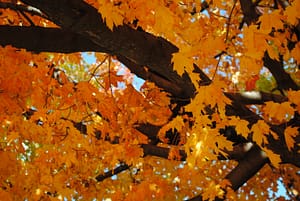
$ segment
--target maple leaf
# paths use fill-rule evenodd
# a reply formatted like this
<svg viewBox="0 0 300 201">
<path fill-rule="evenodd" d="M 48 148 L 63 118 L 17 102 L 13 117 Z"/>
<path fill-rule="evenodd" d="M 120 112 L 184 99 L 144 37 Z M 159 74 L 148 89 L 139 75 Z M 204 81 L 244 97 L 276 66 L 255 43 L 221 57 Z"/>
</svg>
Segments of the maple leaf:
<svg viewBox="0 0 300 201">
<path fill-rule="evenodd" d="M 124 19 L 122 15 L 122 12 L 114 7 L 113 3 L 112 2 L 107 4 L 101 5 L 98 9 L 98 10 L 101 14 L 106 23 L 110 30 L 113 30 L 114 26 L 116 27 L 123 24 L 123 21 Z M 101 0 L 98 1 L 101 2 Z"/>
<path fill-rule="evenodd" d="M 172 27 L 174 23 L 174 17 L 172 16 L 172 12 L 170 12 L 170 10 L 163 6 L 159 6 L 155 8 L 155 23 L 154 27 L 158 33 L 163 32 L 163 33 L 167 33 L 172 30 Z"/>
<path fill-rule="evenodd" d="M 293 127 L 289 126 L 285 129 L 284 133 L 285 141 L 287 145 L 289 151 L 291 151 L 291 150 L 295 143 L 295 139 L 294 139 L 299 133 L 298 129 L 300 128 L 296 127 Z"/>
<path fill-rule="evenodd" d="M 262 62 L 261 64 L 260 60 L 250 57 L 252 56 L 243 55 L 240 59 L 240 65 L 242 70 L 245 69 L 245 71 L 250 68 L 251 70 L 251 74 L 256 75 L 258 75 L 262 67 Z M 255 84 L 251 84 L 251 87 L 248 88 L 252 88 L 256 86 L 253 86 Z"/>
<path fill-rule="evenodd" d="M 256 82 L 259 78 L 259 76 L 257 75 L 252 76 L 250 79 L 247 80 L 245 84 L 246 84 L 246 86 L 245 90 L 247 91 L 251 91 L 255 89 L 256 87 Z"/>
<path fill-rule="evenodd" d="M 290 91 L 292 90 L 288 91 L 288 95 L 289 101 L 296 105 L 296 109 L 299 113 L 300 111 L 300 90 L 296 91 Z"/>
<path fill-rule="evenodd" d="M 78 199 L 88 200 L 99 199 L 126 200 L 183 200 L 201 193 L 202 198 L 214 200 L 216 196 L 233 200 L 257 200 L 276 199 L 278 179 L 286 184 L 292 183 L 297 190 L 297 169 L 289 164 L 283 165 L 280 174 L 265 165 L 239 192 L 229 188 L 229 181 L 235 187 L 235 180 L 223 181 L 221 177 L 236 172 L 241 166 L 229 160 L 219 161 L 220 154 L 226 156 L 225 150 L 231 150 L 233 144 L 219 130 L 234 127 L 237 133 L 250 140 L 249 135 L 264 150 L 274 167 L 278 168 L 283 151 L 287 148 L 295 158 L 299 157 L 297 137 L 299 128 L 294 126 L 300 109 L 300 91 L 287 91 L 288 102 L 267 102 L 263 105 L 255 105 L 256 111 L 245 117 L 242 111 L 231 109 L 239 105 L 254 108 L 236 98 L 237 94 L 233 95 L 234 102 L 227 98 L 227 92 L 236 92 L 255 89 L 258 74 L 269 85 L 263 88 L 270 93 L 276 86 L 277 78 L 261 68 L 268 63 L 263 58 L 266 52 L 274 60 L 282 63 L 295 82 L 299 82 L 299 51 L 300 47 L 295 28 L 299 21 L 299 0 L 287 1 L 291 6 L 270 6 L 268 1 L 246 1 L 232 2 L 221 0 L 207 1 L 178 0 L 170 1 L 152 0 L 103 0 L 67 1 L 53 0 L 33 3 L 36 9 L 27 10 L 30 15 L 19 15 L 18 8 L 27 9 L 21 4 L 10 4 L 8 0 L 1 2 L 1 23 L 0 56 L 0 158 L 4 161 L 0 165 L 1 179 L 0 198 L 9 200 Z M 185 162 L 162 159 L 150 155 L 144 156 L 141 144 L 158 141 L 153 148 L 154 152 L 170 146 L 165 138 L 165 131 L 176 130 L 180 136 L 180 143 L 171 147 L 168 159 L 180 158 L 179 151 L 183 147 L 188 155 Z M 141 90 L 135 90 L 131 84 L 135 79 L 129 71 L 146 80 Z M 112 179 L 96 182 L 91 176 L 108 171 L 115 175 Z M 117 70 L 111 70 L 109 76 L 107 72 L 111 63 L 113 69 L 120 69 L 118 60 L 129 68 L 125 77 L 118 76 Z M 258 20 L 245 12 L 244 2 L 260 10 Z M 91 53 L 97 58 L 91 66 L 80 51 L 104 51 L 104 53 Z M 100 25 L 86 30 L 82 20 L 86 15 Z M 73 40 L 64 40 L 66 32 L 59 27 L 68 28 L 73 24 L 79 25 L 74 32 L 66 34 Z M 124 162 L 132 166 L 118 175 L 115 167 Z M 271 131 L 270 127 L 278 128 L 282 122 L 288 125 L 283 133 L 279 128 L 278 135 Z M 195 65 L 199 67 L 201 77 L 207 77 L 208 82 L 199 82 L 199 73 L 193 72 Z M 265 118 L 250 126 L 242 117 L 252 119 Z M 276 144 L 265 146 L 268 142 L 268 137 L 274 137 Z M 27 114 L 28 108 L 36 108 L 34 114 Z M 39 11 L 48 11 L 46 20 Z M 282 159 L 298 166 L 298 161 Z M 31 44 L 37 35 L 39 45 Z M 53 4 L 67 12 L 58 12 Z M 106 25 L 96 22 L 102 18 Z M 109 54 L 116 54 L 108 62 Z M 176 86 L 175 94 L 169 86 Z M 273 75 L 278 70 L 269 68 Z M 30 33 L 23 37 L 23 30 Z M 55 74 L 56 69 L 61 69 L 60 73 Z M 232 79 L 236 75 L 240 75 L 239 79 Z M 270 151 L 264 147 L 273 147 Z M 285 138 L 277 138 L 283 134 Z M 108 91 L 112 84 L 113 90 Z M 8 44 L 28 50 L 13 47 Z"/>
<path fill-rule="evenodd" d="M 247 51 L 245 55 L 255 59 L 259 59 L 262 58 L 264 53 L 268 46 L 266 40 L 269 36 L 259 31 L 255 25 L 251 25 L 245 29 L 244 32 L 244 40 L 245 46 L 247 49 Z"/>
<path fill-rule="evenodd" d="M 243 137 L 247 139 L 250 132 L 250 129 L 248 128 L 249 122 L 245 120 L 241 119 L 238 117 L 233 117 L 229 120 L 229 124 L 236 127 L 235 128 L 235 129 L 237 133 L 242 135 Z"/>
<path fill-rule="evenodd" d="M 0 195 L 1 199 L 9 201 L 13 201 L 12 195 L 8 192 L 4 190 L 1 188 L 0 191 Z"/>
<path fill-rule="evenodd" d="M 167 139 L 165 137 L 166 132 L 171 129 L 173 132 L 176 129 L 179 133 L 183 131 L 183 129 L 185 126 L 182 116 L 177 116 L 165 125 L 159 130 L 158 137 L 163 141 L 167 143 Z"/>
<path fill-rule="evenodd" d="M 283 26 L 284 24 L 282 20 L 283 20 L 283 16 L 280 14 L 280 10 L 277 10 L 271 13 L 266 13 L 260 16 L 259 21 L 261 22 L 260 26 L 260 30 L 265 34 L 269 34 L 272 30 L 273 27 L 277 29 L 281 29 L 285 28 Z"/>
<path fill-rule="evenodd" d="M 292 107 L 290 102 L 278 103 L 276 103 L 269 101 L 267 103 L 266 101 L 264 108 L 263 106 L 263 110 L 265 114 L 268 118 L 273 119 L 278 122 L 281 123 L 285 121 L 289 121 L 292 117 L 294 114 L 295 109 Z"/>
<path fill-rule="evenodd" d="M 222 198 L 224 195 L 224 190 L 222 190 L 220 185 L 218 184 L 214 184 L 216 183 L 212 181 L 212 182 L 209 183 L 209 185 L 203 194 L 203 199 L 206 200 L 212 201 L 215 200 L 216 197 Z"/>
<path fill-rule="evenodd" d="M 300 63 L 300 42 L 298 42 L 292 50 L 291 52 L 291 56 L 296 60 L 299 65 Z"/>
<path fill-rule="evenodd" d="M 266 154 L 270 160 L 273 166 L 277 168 L 279 168 L 279 167 L 281 160 L 280 155 L 276 154 L 272 151 L 268 149 L 263 149 L 263 150 Z"/>
<path fill-rule="evenodd" d="M 176 70 L 179 75 L 182 75 L 185 71 L 188 72 L 192 72 L 193 70 L 193 61 L 186 53 L 182 52 L 176 52 L 178 53 L 173 53 L 172 61 L 174 64 L 174 70 Z"/>
<path fill-rule="evenodd" d="M 264 123 L 266 122 L 262 120 L 258 120 L 257 123 L 255 123 L 251 128 L 252 133 L 253 131 L 253 139 L 257 144 L 261 146 L 262 145 L 266 143 L 267 143 L 267 136 L 270 132 L 270 128 L 268 124 Z"/>
<path fill-rule="evenodd" d="M 300 5 L 299 1 L 293 1 L 290 6 L 289 6 L 285 9 L 284 13 L 287 17 L 287 20 L 290 24 L 295 25 L 296 25 L 296 22 L 297 24 L 299 17 L 300 19 L 299 8 L 300 10 Z"/>
</svg>

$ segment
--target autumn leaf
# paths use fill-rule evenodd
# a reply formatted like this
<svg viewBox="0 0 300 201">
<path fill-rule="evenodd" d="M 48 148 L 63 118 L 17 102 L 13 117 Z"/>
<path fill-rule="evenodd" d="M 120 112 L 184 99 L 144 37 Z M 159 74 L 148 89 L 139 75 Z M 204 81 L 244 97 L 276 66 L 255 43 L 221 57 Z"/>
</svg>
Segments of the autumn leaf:
<svg viewBox="0 0 300 201">
<path fill-rule="evenodd" d="M 112 3 L 108 3 L 108 4 L 103 5 L 98 8 L 98 10 L 101 14 L 106 23 L 110 30 L 113 30 L 113 28 L 123 24 L 123 21 L 124 19 L 122 15 L 121 11 L 115 8 Z M 100 0 L 99 2 L 101 2 Z"/>
<path fill-rule="evenodd" d="M 209 185 L 208 189 L 203 193 L 203 199 L 206 200 L 212 201 L 215 200 L 216 197 L 222 198 L 224 195 L 224 190 L 221 189 L 221 186 L 217 184 L 217 186 L 214 182 L 210 182 Z"/>
<path fill-rule="evenodd" d="M 259 78 L 259 76 L 257 75 L 252 76 L 250 79 L 247 80 L 245 84 L 246 84 L 246 86 L 245 90 L 247 91 L 251 91 L 255 89 L 256 87 L 256 82 Z"/>
<path fill-rule="evenodd" d="M 283 26 L 284 24 L 282 20 L 283 20 L 283 16 L 281 15 L 279 10 L 277 10 L 271 13 L 266 13 L 261 16 L 260 15 L 259 21 L 261 22 L 260 26 L 260 30 L 265 34 L 269 34 L 272 30 L 273 27 L 277 29 L 281 29 L 285 28 Z"/>
<path fill-rule="evenodd" d="M 266 124 L 265 121 L 261 120 L 258 120 L 258 122 L 254 124 L 251 128 L 251 130 L 253 133 L 253 139 L 257 144 L 261 146 L 262 145 L 268 143 L 267 136 L 270 132 L 270 128 L 269 125 Z"/>
<path fill-rule="evenodd" d="M 300 62 L 300 55 L 299 57 L 300 53 L 300 42 L 298 42 L 292 50 L 291 52 L 291 56 L 296 60 L 299 65 Z"/>
<path fill-rule="evenodd" d="M 182 52 L 177 52 L 179 53 L 174 53 L 172 59 L 173 64 L 174 62 L 174 70 L 176 70 L 179 75 L 182 75 L 185 71 L 190 72 L 192 72 L 193 68 L 193 60 L 186 55 L 186 54 Z"/>
<path fill-rule="evenodd" d="M 298 12 L 300 8 L 300 4 L 299 1 L 293 1 L 290 6 L 288 6 L 284 12 L 284 13 L 287 17 L 287 21 L 291 24 L 295 26 L 298 21 L 300 17 L 300 16 L 299 12 Z"/>
<path fill-rule="evenodd" d="M 214 200 L 218 198 L 232 200 L 280 200 L 282 187 L 278 188 L 278 180 L 285 185 L 287 192 L 286 199 L 296 197 L 299 191 L 298 172 L 300 154 L 297 123 L 300 110 L 299 78 L 299 34 L 297 29 L 299 21 L 299 0 L 281 2 L 261 1 L 246 1 L 138 0 L 30 1 L 34 9 L 13 0 L 0 2 L 0 157 L 2 161 L 0 165 L 0 199 L 13 200 L 137 200 Z M 240 160 L 251 161 L 251 154 L 245 153 L 245 139 L 261 147 L 264 160 L 267 156 L 272 166 L 263 165 L 267 160 L 261 161 L 259 174 L 246 170 Z M 264 90 L 256 100 L 243 96 L 243 91 Z M 289 83 L 290 90 L 277 91 L 273 89 L 285 89 L 285 83 Z M 245 185 L 238 189 L 241 184 L 235 178 L 241 179 Z M 289 76 L 282 77 L 285 70 Z M 281 169 L 275 171 L 271 166 Z"/>
<path fill-rule="evenodd" d="M 295 109 L 292 107 L 290 102 L 278 103 L 270 102 L 266 102 L 264 108 L 263 106 L 264 115 L 265 115 L 269 118 L 279 122 L 280 123 L 287 121 L 293 117 Z"/>
<path fill-rule="evenodd" d="M 284 132 L 285 140 L 286 143 L 289 151 L 292 151 L 290 150 L 294 147 L 295 141 L 295 139 L 294 139 L 299 133 L 298 129 L 299 129 L 298 127 L 294 127 L 288 126 L 285 130 Z"/>
<path fill-rule="evenodd" d="M 281 160 L 280 155 L 276 154 L 272 151 L 268 149 L 263 149 L 266 154 L 270 160 L 273 166 L 277 168 L 279 168 L 279 166 L 281 162 Z"/>
<path fill-rule="evenodd" d="M 1 188 L 0 191 L 0 195 L 1 199 L 9 201 L 13 201 L 12 195 L 8 192 L 4 190 Z"/>
<path fill-rule="evenodd" d="M 229 120 L 230 124 L 230 125 L 235 126 L 235 129 L 237 133 L 242 135 L 243 137 L 247 139 L 250 132 L 250 129 L 248 128 L 249 122 L 245 120 L 238 118 L 237 118 L 234 117 Z"/>
<path fill-rule="evenodd" d="M 288 95 L 289 101 L 296 105 L 296 108 L 299 113 L 300 109 L 300 90 L 296 91 L 288 91 Z"/>
<path fill-rule="evenodd" d="M 252 26 L 247 27 L 244 32 L 244 40 L 245 46 L 247 49 L 247 51 L 245 55 L 250 57 L 254 59 L 259 59 L 263 57 L 264 52 L 267 48 L 267 45 L 266 40 L 268 37 L 269 36 L 265 34 L 260 32 L 255 25 L 250 25 Z"/>
</svg>

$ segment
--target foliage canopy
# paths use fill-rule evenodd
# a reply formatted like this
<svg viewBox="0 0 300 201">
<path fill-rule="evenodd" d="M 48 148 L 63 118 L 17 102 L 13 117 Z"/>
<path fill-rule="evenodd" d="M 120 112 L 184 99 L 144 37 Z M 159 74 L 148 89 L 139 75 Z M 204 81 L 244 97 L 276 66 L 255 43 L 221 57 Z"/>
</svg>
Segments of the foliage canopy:
<svg viewBox="0 0 300 201">
<path fill-rule="evenodd" d="M 7 200 L 140 200 L 269 200 L 300 199 L 300 137 L 299 133 L 300 121 L 300 21 L 300 1 L 296 0 L 210 0 L 204 1 L 184 0 L 27 0 L 1 0 L 0 5 L 0 159 L 0 198 Z M 141 88 L 134 88 L 135 75 L 145 80 Z M 277 194 L 279 182 L 286 188 L 285 198 Z M 88 56 L 96 59 L 91 64 L 85 60 Z"/>
</svg>

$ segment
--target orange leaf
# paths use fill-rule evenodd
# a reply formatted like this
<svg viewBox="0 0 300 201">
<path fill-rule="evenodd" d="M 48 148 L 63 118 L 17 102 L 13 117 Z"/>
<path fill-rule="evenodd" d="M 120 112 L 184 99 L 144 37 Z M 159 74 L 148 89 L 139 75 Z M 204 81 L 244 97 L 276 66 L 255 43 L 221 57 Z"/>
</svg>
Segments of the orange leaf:
<svg viewBox="0 0 300 201">
<path fill-rule="evenodd" d="M 291 149 L 294 145 L 295 142 L 294 137 L 296 137 L 299 133 L 298 129 L 300 128 L 296 127 L 292 127 L 290 126 L 286 128 L 284 132 L 285 140 L 288 147 L 288 150 L 291 151 Z"/>
<path fill-rule="evenodd" d="M 257 123 L 252 126 L 251 130 L 253 133 L 253 140 L 259 145 L 264 145 L 262 144 L 267 143 L 267 139 L 266 135 L 270 132 L 270 128 L 263 120 L 259 120 Z"/>
<path fill-rule="evenodd" d="M 288 97 L 289 101 L 296 105 L 297 112 L 300 112 L 300 90 L 298 91 L 288 91 Z"/>
<path fill-rule="evenodd" d="M 266 104 L 263 110 L 265 114 L 269 119 L 271 121 L 275 121 L 275 123 L 282 123 L 288 121 L 294 114 L 295 109 L 292 107 L 290 102 L 279 103 L 275 103 L 270 101 L 265 103 Z"/>
<path fill-rule="evenodd" d="M 193 60 L 186 55 L 185 53 L 181 52 L 176 52 L 178 53 L 173 53 L 172 61 L 174 64 L 174 70 L 176 70 L 179 75 L 182 75 L 185 71 L 190 72 L 194 71 L 193 70 Z"/>
<path fill-rule="evenodd" d="M 13 201 L 13 199 L 10 193 L 9 193 L 5 191 L 1 188 L 0 189 L 0 196 L 1 200 L 9 201 Z"/>
<path fill-rule="evenodd" d="M 259 76 L 257 75 L 252 76 L 250 79 L 249 78 L 246 82 L 246 91 L 251 91 L 255 89 L 256 87 L 256 82 L 259 78 Z"/>
<path fill-rule="evenodd" d="M 263 149 L 263 150 L 267 155 L 271 162 L 274 167 L 279 168 L 279 165 L 281 161 L 280 155 L 276 154 L 272 151 L 267 149 Z"/>
</svg>

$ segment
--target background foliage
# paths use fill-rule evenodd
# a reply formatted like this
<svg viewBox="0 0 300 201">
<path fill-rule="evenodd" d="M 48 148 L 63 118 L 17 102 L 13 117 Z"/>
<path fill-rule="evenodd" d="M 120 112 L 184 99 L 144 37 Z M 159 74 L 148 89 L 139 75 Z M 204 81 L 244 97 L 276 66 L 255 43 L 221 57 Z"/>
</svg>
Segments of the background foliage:
<svg viewBox="0 0 300 201">
<path fill-rule="evenodd" d="M 299 89 L 300 35 L 300 0 L 235 0 L 231 1 L 155 0 L 150 1 L 132 0 L 66 0 L 38 1 L 34 0 L 10 1 L 1 0 L 0 5 L 0 123 L 0 197 L 6 200 L 188 200 L 270 200 L 299 199 L 300 136 L 299 129 L 300 93 Z M 134 74 L 145 80 L 140 89 L 133 86 Z M 286 191 L 278 195 L 278 186 L 284 186 Z M 85 60 L 88 56 L 96 59 L 91 64 Z M 88 52 L 89 56 L 81 52 Z"/>
</svg>

